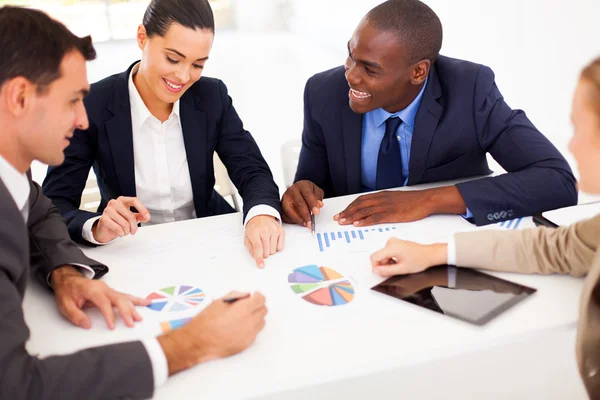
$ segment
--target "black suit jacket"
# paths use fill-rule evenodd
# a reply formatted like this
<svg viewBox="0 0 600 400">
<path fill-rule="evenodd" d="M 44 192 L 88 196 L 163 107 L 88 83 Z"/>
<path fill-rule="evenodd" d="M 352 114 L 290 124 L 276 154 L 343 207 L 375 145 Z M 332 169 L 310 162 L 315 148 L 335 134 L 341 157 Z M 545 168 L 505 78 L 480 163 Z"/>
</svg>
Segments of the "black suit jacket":
<svg viewBox="0 0 600 400">
<path fill-rule="evenodd" d="M 30 333 L 23 316 L 22 303 L 30 269 L 45 282 L 49 273 L 58 266 L 70 263 L 91 265 L 99 276 L 107 271 L 106 267 L 86 257 L 71 240 L 64 221 L 49 199 L 42 195 L 41 188 L 32 182 L 29 200 L 30 212 L 27 226 L 5 184 L 0 180 L 0 398 L 13 400 L 26 399 L 94 399 L 147 398 L 153 395 L 153 374 L 151 362 L 142 342 L 131 342 L 88 349 L 70 355 L 49 357 L 42 359 L 29 355 L 25 347 Z"/>
<path fill-rule="evenodd" d="M 432 66 L 424 93 L 416 116 L 410 155 L 408 185 L 486 175 L 492 172 L 487 165 L 486 153 L 490 153 L 509 174 L 487 178 L 456 185 L 478 226 L 576 204 L 577 200 L 576 182 L 568 164 L 557 149 L 533 126 L 523 111 L 511 109 L 504 100 L 495 83 L 494 74 L 490 68 L 469 62 L 440 56 Z M 307 81 L 304 97 L 304 126 L 300 159 L 295 181 L 307 179 L 323 188 L 327 197 L 359 193 L 361 189 L 361 151 L 363 116 L 353 112 L 348 105 L 348 86 L 342 66 L 315 75 Z"/>
<path fill-rule="evenodd" d="M 109 77 L 92 85 L 90 94 L 85 100 L 90 126 L 86 131 L 77 130 L 65 152 L 65 163 L 56 167 L 50 167 L 43 185 L 44 193 L 54 202 L 67 222 L 71 237 L 81 243 L 88 243 L 82 237 L 82 227 L 87 220 L 101 214 L 109 201 L 120 196 L 136 196 L 131 111 L 129 99 L 128 80 L 135 62 L 127 71 Z M 280 211 L 279 192 L 269 168 L 252 136 L 245 130 L 228 94 L 224 83 L 216 79 L 203 77 L 185 92 L 180 101 L 180 116 L 193 193 L 196 216 L 201 217 L 233 211 L 213 189 L 215 183 L 213 161 L 213 152 L 217 152 L 244 201 L 244 216 L 254 206 L 264 204 L 271 206 Z M 90 170 L 93 165 L 102 199 L 97 214 L 79 210 L 81 196 Z"/>
</svg>

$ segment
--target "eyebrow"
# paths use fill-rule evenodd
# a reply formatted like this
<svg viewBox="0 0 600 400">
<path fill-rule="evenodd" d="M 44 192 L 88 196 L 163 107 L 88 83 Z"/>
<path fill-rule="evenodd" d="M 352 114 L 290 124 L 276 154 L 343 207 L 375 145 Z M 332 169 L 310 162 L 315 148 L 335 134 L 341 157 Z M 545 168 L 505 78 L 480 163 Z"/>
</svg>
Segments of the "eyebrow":
<svg viewBox="0 0 600 400">
<path fill-rule="evenodd" d="M 360 60 L 354 60 L 357 62 L 370 67 L 375 68 L 382 69 L 382 67 L 378 64 L 377 63 L 358 59 Z M 352 53 L 350 49 L 350 41 L 348 41 L 347 45 L 348 51 L 351 57 L 352 57 Z"/>
<path fill-rule="evenodd" d="M 82 97 L 86 97 L 89 93 L 90 92 L 89 88 L 85 88 L 87 89 L 82 89 L 76 92 L 76 95 L 81 95 Z"/>
<path fill-rule="evenodd" d="M 185 59 L 186 57 L 185 55 L 178 51 L 174 49 L 170 48 L 166 48 L 164 49 L 172 52 Z M 197 59 L 196 61 L 203 61 L 208 60 L 209 57 L 208 56 L 206 57 Z"/>
</svg>

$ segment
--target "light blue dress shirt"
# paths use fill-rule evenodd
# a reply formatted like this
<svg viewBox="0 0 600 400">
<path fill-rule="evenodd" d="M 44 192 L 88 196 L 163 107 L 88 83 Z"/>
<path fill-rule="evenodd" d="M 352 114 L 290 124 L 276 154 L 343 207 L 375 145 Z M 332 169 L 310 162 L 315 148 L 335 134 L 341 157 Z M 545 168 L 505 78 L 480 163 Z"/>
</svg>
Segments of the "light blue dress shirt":
<svg viewBox="0 0 600 400">
<path fill-rule="evenodd" d="M 361 152 L 361 180 L 363 191 L 375 191 L 376 185 L 377 165 L 380 146 L 385 133 L 386 127 L 385 123 L 389 117 L 399 117 L 402 121 L 396 133 L 398 140 L 401 154 L 403 186 L 407 185 L 409 174 L 410 151 L 414 126 L 414 122 L 427 82 L 427 80 L 416 98 L 404 109 L 393 114 L 390 113 L 381 108 L 372 111 L 365 114 L 363 120 L 363 130 Z"/>
<path fill-rule="evenodd" d="M 363 192 L 372 191 L 376 189 L 377 165 L 380 146 L 384 136 L 386 127 L 385 123 L 389 117 L 399 117 L 402 121 L 396 133 L 400 148 L 402 168 L 402 176 L 404 177 L 403 186 L 407 185 L 409 173 L 410 152 L 414 127 L 415 118 L 420 106 L 422 97 L 427 84 L 427 79 L 416 98 L 404 109 L 393 114 L 388 112 L 381 108 L 372 111 L 365 114 L 363 120 L 363 130 L 361 150 L 361 182 Z M 468 218 L 472 218 L 472 213 L 467 208 L 466 213 L 463 217 Z"/>
</svg>

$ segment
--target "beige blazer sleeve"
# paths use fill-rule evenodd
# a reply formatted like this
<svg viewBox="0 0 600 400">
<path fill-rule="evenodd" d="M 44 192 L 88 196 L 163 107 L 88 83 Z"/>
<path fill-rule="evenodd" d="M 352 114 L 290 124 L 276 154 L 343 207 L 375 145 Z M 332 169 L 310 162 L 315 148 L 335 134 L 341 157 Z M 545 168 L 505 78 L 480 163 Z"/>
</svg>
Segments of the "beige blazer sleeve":
<svg viewBox="0 0 600 400">
<path fill-rule="evenodd" d="M 457 265 L 498 271 L 513 272 L 550 274 L 555 273 L 568 274 L 579 277 L 585 275 L 589 270 L 595 253 L 600 243 L 600 215 L 591 219 L 580 222 L 574 225 L 554 229 L 550 228 L 537 228 L 519 231 L 498 231 L 492 230 L 486 231 L 455 233 L 456 253 Z"/>
</svg>

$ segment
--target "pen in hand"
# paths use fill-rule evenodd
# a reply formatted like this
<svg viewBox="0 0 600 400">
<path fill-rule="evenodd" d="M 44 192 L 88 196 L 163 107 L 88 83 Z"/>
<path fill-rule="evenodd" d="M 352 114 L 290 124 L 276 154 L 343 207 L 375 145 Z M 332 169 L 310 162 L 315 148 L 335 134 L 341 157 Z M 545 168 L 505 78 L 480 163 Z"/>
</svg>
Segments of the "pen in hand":
<svg viewBox="0 0 600 400">
<path fill-rule="evenodd" d="M 315 235 L 315 216 L 311 208 L 311 232 L 314 237 Z M 314 186 L 313 184 L 312 186 L 312 190 L 313 194 L 315 193 Z"/>
<path fill-rule="evenodd" d="M 223 299 L 224 302 L 230 304 L 235 303 L 236 301 L 250 297 L 250 294 L 245 294 L 245 295 L 237 297 L 234 297 Z"/>
</svg>

